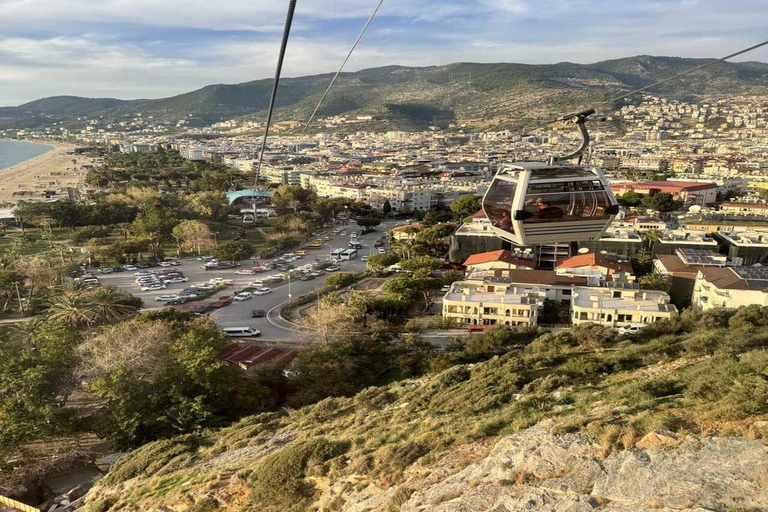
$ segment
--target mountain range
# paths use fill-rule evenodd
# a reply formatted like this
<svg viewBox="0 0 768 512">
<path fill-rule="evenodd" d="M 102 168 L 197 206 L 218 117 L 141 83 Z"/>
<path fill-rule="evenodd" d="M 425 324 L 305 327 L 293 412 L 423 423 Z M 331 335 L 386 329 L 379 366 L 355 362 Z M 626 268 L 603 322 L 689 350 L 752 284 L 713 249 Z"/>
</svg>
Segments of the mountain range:
<svg viewBox="0 0 768 512">
<path fill-rule="evenodd" d="M 704 63 L 709 60 L 643 55 L 589 64 L 560 63 L 547 65 L 458 63 L 441 66 L 419 67 L 387 66 L 342 74 L 319 112 L 319 117 L 335 115 L 374 115 L 378 120 L 378 127 L 417 129 L 457 122 L 479 128 L 503 128 L 515 123 L 583 108 L 621 92 L 641 87 Z M 264 119 L 273 80 L 265 79 L 234 85 L 217 84 L 169 98 L 129 100 L 64 96 L 45 98 L 14 107 L 0 107 L 0 128 L 31 128 L 59 123 L 70 124 L 83 117 L 119 121 L 141 115 L 159 122 L 175 123 L 185 118 L 190 126 L 200 126 L 244 116 Z M 667 98 L 696 100 L 741 95 L 768 95 L 768 64 L 756 62 L 718 64 L 656 88 L 650 92 Z M 331 73 L 282 79 L 277 101 L 276 120 L 306 120 L 332 77 Z"/>
</svg>

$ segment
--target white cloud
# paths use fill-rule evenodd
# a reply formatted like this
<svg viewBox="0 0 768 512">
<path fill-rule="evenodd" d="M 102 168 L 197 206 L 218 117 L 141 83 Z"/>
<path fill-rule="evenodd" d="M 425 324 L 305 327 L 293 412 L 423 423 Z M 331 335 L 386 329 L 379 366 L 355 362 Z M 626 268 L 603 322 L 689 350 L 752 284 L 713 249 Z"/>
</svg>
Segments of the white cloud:
<svg viewBox="0 0 768 512">
<path fill-rule="evenodd" d="M 9 105 L 57 94 L 132 98 L 169 96 L 213 83 L 235 83 L 272 76 L 288 0 L 0 0 L 0 57 L 0 105 Z M 768 0 L 526 0 L 385 0 L 379 15 L 346 69 L 350 71 L 387 64 L 418 65 L 446 64 L 459 61 L 549 63 L 565 61 L 584 62 L 642 54 L 716 57 L 749 45 L 764 37 L 764 21 L 768 16 Z M 335 71 L 377 0 L 300 0 L 284 71 L 286 77 Z M 768 60 L 768 49 L 762 49 L 739 60 Z"/>
</svg>

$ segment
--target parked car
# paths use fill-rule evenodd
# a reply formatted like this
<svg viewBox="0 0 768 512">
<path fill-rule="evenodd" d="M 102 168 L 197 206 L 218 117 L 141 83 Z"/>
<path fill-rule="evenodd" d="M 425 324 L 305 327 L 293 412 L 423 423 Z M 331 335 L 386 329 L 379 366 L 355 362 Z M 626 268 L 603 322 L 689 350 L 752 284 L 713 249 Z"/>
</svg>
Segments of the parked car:
<svg viewBox="0 0 768 512">
<path fill-rule="evenodd" d="M 171 295 L 170 294 L 168 295 L 162 295 L 155 297 L 155 301 L 160 301 L 167 302 L 175 300 L 179 297 L 175 294 Z"/>
<path fill-rule="evenodd" d="M 315 276 L 311 274 L 307 274 L 301 277 L 300 276 L 300 281 L 307 281 L 315 279 L 316 276 Z"/>
<path fill-rule="evenodd" d="M 368 260 L 368 256 L 363 256 L 360 258 L 362 259 L 360 260 L 364 262 Z"/>
<path fill-rule="evenodd" d="M 175 284 L 180 283 L 187 282 L 189 279 L 185 277 L 174 277 L 170 278 L 167 278 L 163 281 L 167 284 Z"/>
<path fill-rule="evenodd" d="M 207 283 L 198 283 L 200 284 L 195 284 L 191 286 L 200 290 L 204 290 L 206 291 L 214 289 L 216 286 L 215 284 Z"/>
<path fill-rule="evenodd" d="M 379 247 L 378 249 L 378 253 L 382 254 L 386 253 L 386 251 L 383 247 Z"/>
<path fill-rule="evenodd" d="M 210 303 L 210 308 L 215 309 L 219 309 L 228 306 L 232 304 L 232 300 L 226 299 L 222 300 L 220 300 L 211 304 Z"/>
<path fill-rule="evenodd" d="M 216 277 L 209 280 L 209 283 L 217 285 L 223 284 L 225 285 L 229 285 L 234 284 L 234 280 L 232 279 L 224 278 L 220 277 Z"/>
<path fill-rule="evenodd" d="M 634 335 L 639 333 L 645 326 L 641 324 L 636 325 L 632 325 L 618 328 L 618 333 L 624 335 Z"/>
<path fill-rule="evenodd" d="M 261 296 L 266 295 L 272 292 L 272 288 L 263 287 L 265 288 L 260 288 L 254 291 L 253 295 Z"/>
<path fill-rule="evenodd" d="M 211 304 L 207 304 L 199 306 L 191 311 L 194 314 L 200 315 L 204 315 L 208 313 L 214 309 Z"/>
<path fill-rule="evenodd" d="M 251 313 L 251 317 L 254 318 L 261 318 L 266 316 L 266 311 L 264 310 L 259 309 L 257 310 L 253 310 Z"/>
<path fill-rule="evenodd" d="M 123 265 L 122 269 L 123 268 L 126 271 L 135 271 L 139 268 L 133 265 Z"/>
<path fill-rule="evenodd" d="M 99 273 L 104 274 L 109 274 L 115 271 L 110 267 L 106 267 L 104 268 L 100 268 L 98 271 Z"/>
<path fill-rule="evenodd" d="M 335 272 L 341 269 L 337 266 L 330 266 L 325 269 L 325 270 L 329 272 Z"/>
<path fill-rule="evenodd" d="M 234 300 L 239 302 L 251 299 L 253 297 L 253 293 L 249 292 L 242 292 L 235 295 Z"/>
<path fill-rule="evenodd" d="M 239 270 L 235 271 L 235 274 L 238 275 L 255 275 L 256 273 L 257 272 L 252 269 L 241 269 L 243 270 Z"/>
<path fill-rule="evenodd" d="M 260 288 L 258 287 L 263 287 L 264 283 L 262 280 L 256 280 L 258 281 L 253 281 L 248 283 L 248 286 L 253 287 Z"/>
<path fill-rule="evenodd" d="M 161 284 L 157 283 L 155 284 L 150 284 L 141 288 L 142 291 L 157 291 L 162 290 L 167 288 L 166 284 Z"/>
</svg>

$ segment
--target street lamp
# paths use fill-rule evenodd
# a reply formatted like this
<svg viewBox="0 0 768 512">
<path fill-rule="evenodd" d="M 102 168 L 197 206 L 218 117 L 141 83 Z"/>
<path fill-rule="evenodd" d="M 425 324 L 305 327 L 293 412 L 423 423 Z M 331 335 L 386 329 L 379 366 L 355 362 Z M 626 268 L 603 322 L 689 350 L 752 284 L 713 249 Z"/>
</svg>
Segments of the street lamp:
<svg viewBox="0 0 768 512">
<path fill-rule="evenodd" d="M 292 299 L 291 286 L 291 273 L 289 269 L 288 274 L 288 299 L 289 301 Z"/>
</svg>

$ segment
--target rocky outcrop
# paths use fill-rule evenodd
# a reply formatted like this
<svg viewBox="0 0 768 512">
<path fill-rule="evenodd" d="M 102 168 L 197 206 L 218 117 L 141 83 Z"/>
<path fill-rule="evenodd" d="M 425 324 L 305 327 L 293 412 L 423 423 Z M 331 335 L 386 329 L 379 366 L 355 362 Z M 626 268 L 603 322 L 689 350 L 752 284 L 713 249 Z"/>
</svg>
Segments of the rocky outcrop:
<svg viewBox="0 0 768 512">
<path fill-rule="evenodd" d="M 647 435 L 639 444 L 646 447 L 622 451 L 601 459 L 601 444 L 587 434 L 552 435 L 543 425 L 500 439 L 486 455 L 455 472 L 445 472 L 444 459 L 409 470 L 404 483 L 395 487 L 383 488 L 362 478 L 339 483 L 326 489 L 320 501 L 321 508 L 359 512 L 393 510 L 404 512 L 511 512 L 521 511 L 583 512 L 599 510 L 606 512 L 748 510 L 768 510 L 768 448 L 762 441 L 743 438 L 678 438 L 672 434 L 660 432 Z"/>
</svg>

